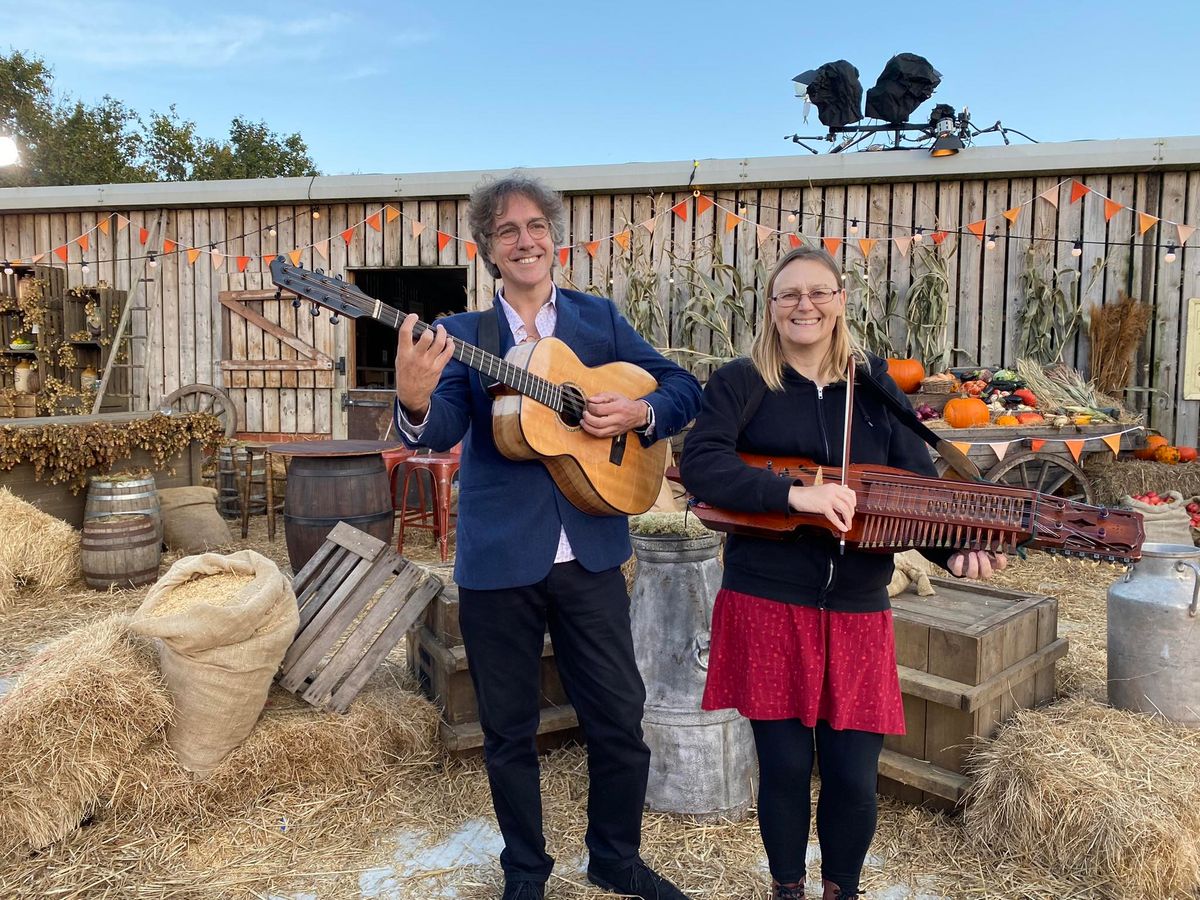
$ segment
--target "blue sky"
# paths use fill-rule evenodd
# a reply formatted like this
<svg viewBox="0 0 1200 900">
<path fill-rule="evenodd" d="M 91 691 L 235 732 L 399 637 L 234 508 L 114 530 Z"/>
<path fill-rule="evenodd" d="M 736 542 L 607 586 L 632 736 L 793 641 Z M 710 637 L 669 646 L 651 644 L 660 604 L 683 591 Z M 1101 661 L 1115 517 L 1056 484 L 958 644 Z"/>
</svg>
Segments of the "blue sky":
<svg viewBox="0 0 1200 900">
<path fill-rule="evenodd" d="M 300 131 L 323 174 L 407 172 L 802 154 L 783 135 L 824 132 L 813 110 L 806 125 L 789 79 L 805 69 L 843 57 L 857 66 L 866 89 L 892 54 L 907 51 L 926 56 L 944 76 L 936 96 L 912 117 L 920 121 L 934 101 L 969 107 L 977 126 L 999 120 L 1042 141 L 1200 134 L 1200 103 L 1195 90 L 1200 9 L 1198 0 L 1165 0 L 1156 3 L 1102 2 L 845 3 L 665 2 L 407 2 L 133 2 L 129 0 L 0 0 L 0 47 L 35 52 L 54 68 L 57 89 L 89 101 L 111 93 L 144 114 L 174 105 L 208 137 L 224 136 L 234 115 L 265 120 L 276 132 Z"/>
</svg>

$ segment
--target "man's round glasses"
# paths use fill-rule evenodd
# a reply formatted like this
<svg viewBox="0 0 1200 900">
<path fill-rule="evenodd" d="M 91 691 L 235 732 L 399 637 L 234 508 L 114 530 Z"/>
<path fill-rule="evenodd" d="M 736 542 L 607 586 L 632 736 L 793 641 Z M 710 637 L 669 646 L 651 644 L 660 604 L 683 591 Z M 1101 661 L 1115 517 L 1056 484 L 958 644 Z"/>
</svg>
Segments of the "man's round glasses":
<svg viewBox="0 0 1200 900">
<path fill-rule="evenodd" d="M 770 298 L 779 308 L 786 309 L 797 306 L 802 298 L 806 297 L 815 305 L 821 305 L 829 302 L 840 292 L 834 289 L 817 289 L 812 291 L 804 292 L 785 291 Z"/>
<path fill-rule="evenodd" d="M 507 245 L 515 244 L 519 239 L 521 231 L 521 226 L 510 223 L 498 228 L 492 235 L 501 243 Z M 546 237 L 550 232 L 550 223 L 545 219 L 539 218 L 529 222 L 524 226 L 531 239 L 540 240 Z"/>
</svg>

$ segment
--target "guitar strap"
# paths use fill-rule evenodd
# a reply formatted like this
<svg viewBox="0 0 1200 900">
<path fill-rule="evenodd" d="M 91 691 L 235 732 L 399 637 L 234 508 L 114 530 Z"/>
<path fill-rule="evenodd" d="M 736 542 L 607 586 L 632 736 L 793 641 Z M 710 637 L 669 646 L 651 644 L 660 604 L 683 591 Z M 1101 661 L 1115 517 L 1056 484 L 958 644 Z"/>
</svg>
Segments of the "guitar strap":
<svg viewBox="0 0 1200 900">
<path fill-rule="evenodd" d="M 500 343 L 497 311 L 493 308 L 482 311 L 479 318 L 477 347 L 482 350 L 496 357 L 500 357 Z M 496 388 L 501 384 L 499 381 L 487 382 L 483 373 L 477 370 L 475 374 L 479 378 L 481 387 L 486 395 L 493 396 Z"/>
</svg>

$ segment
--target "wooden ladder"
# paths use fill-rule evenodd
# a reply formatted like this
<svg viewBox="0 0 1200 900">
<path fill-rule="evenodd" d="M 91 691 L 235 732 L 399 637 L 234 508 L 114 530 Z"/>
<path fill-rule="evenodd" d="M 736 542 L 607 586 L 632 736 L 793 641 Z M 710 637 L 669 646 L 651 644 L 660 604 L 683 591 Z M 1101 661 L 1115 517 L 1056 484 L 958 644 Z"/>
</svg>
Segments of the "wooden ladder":
<svg viewBox="0 0 1200 900">
<path fill-rule="evenodd" d="M 283 660 L 277 682 L 287 691 L 298 693 L 313 706 L 344 712 L 378 666 L 424 612 L 426 605 L 444 587 L 440 579 L 399 556 L 389 544 L 339 521 L 320 548 L 293 579 L 300 620 L 299 629 Z"/>
</svg>

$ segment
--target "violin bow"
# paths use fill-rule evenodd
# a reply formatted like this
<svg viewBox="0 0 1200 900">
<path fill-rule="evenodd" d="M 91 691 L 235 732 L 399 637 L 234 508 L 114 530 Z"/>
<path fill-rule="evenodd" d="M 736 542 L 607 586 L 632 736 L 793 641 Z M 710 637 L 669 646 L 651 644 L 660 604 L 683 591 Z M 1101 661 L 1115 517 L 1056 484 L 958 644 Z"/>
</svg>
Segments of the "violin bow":
<svg viewBox="0 0 1200 900">
<path fill-rule="evenodd" d="M 847 487 L 850 464 L 851 430 L 855 376 L 855 364 L 853 354 L 850 355 L 847 366 L 847 384 L 844 421 L 841 472 L 841 484 Z M 839 554 L 844 556 L 845 546 L 844 531 L 839 539 Z"/>
</svg>

